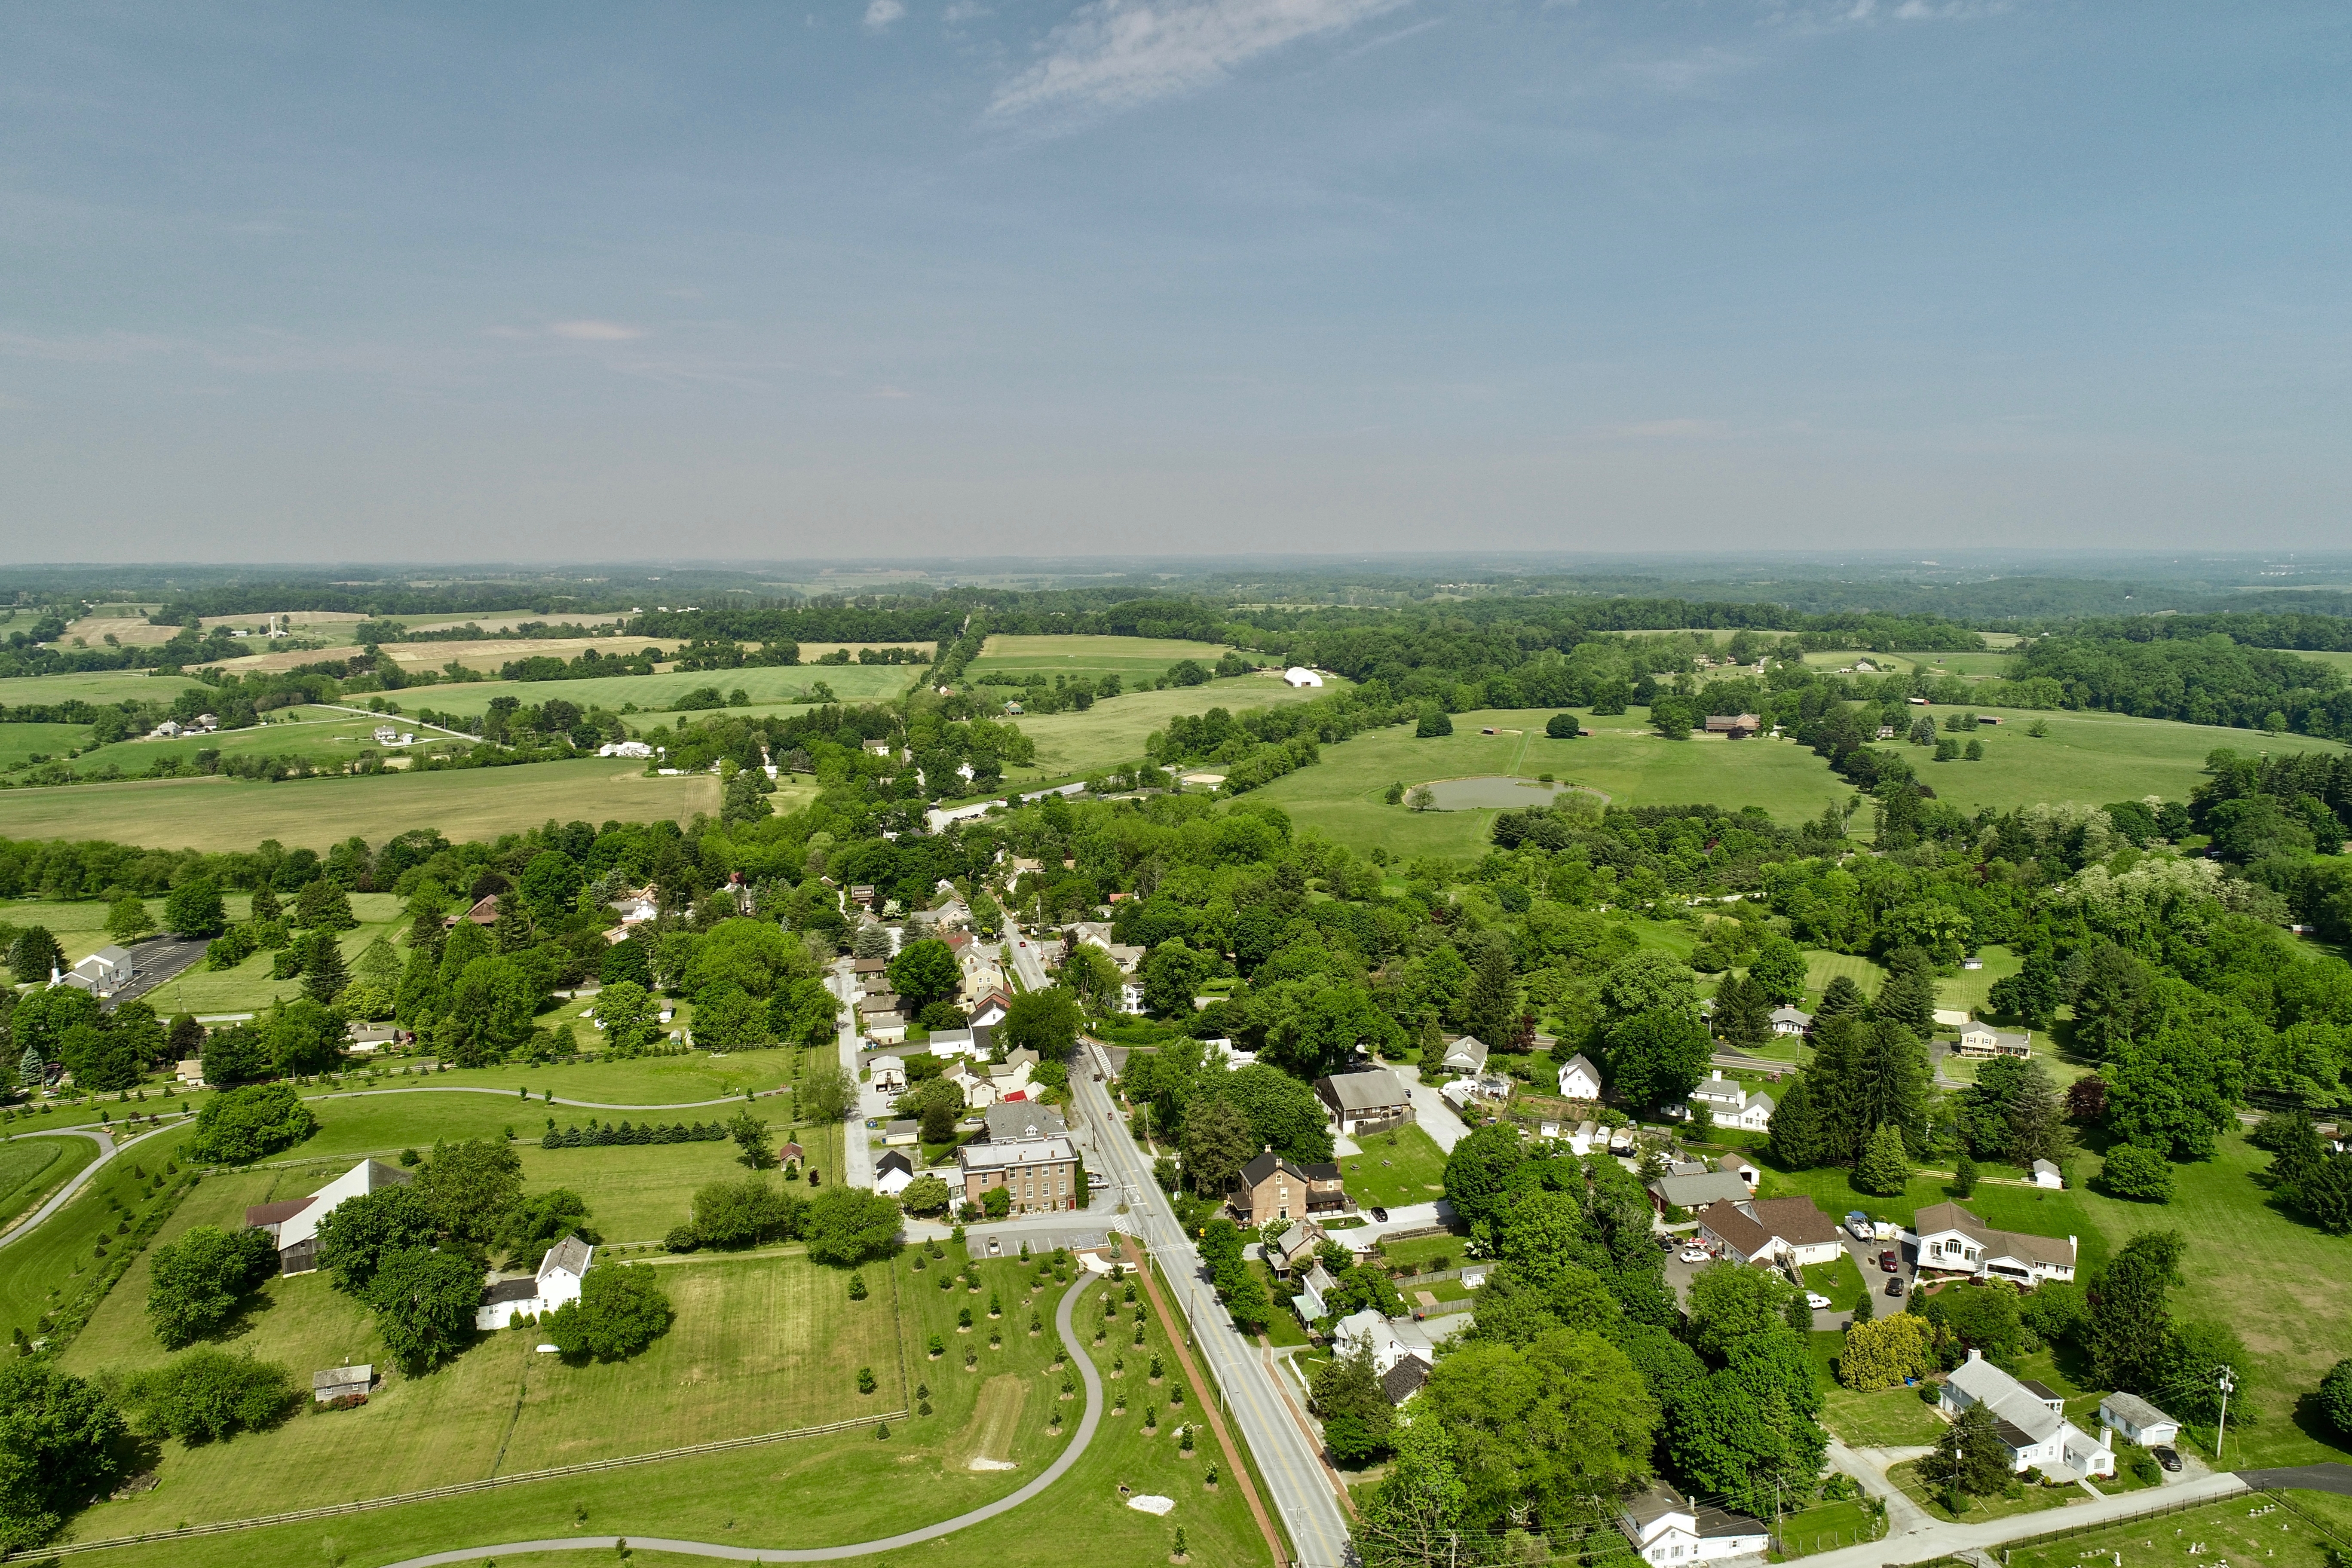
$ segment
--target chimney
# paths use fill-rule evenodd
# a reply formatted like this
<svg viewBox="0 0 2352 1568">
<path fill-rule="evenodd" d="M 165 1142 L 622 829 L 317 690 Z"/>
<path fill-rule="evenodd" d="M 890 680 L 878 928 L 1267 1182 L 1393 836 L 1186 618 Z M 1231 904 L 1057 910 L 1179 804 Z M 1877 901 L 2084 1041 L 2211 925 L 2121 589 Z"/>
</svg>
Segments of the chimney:
<svg viewBox="0 0 2352 1568">
<path fill-rule="evenodd" d="M 1716 1068 L 1712 1070 L 1712 1079 L 1716 1081 L 1720 1081 L 1723 1078 L 1723 1071 L 1719 1068 Z"/>
<path fill-rule="evenodd" d="M 2104 1449 L 2112 1451 L 2114 1447 L 2114 1436 L 2112 1427 L 2103 1425 L 2101 1429 L 2100 1447 Z"/>
<path fill-rule="evenodd" d="M 1968 1362 L 1974 1363 L 1981 1361 L 1981 1354 L 1980 1350 L 1975 1347 L 1970 1347 L 1968 1352 Z"/>
</svg>

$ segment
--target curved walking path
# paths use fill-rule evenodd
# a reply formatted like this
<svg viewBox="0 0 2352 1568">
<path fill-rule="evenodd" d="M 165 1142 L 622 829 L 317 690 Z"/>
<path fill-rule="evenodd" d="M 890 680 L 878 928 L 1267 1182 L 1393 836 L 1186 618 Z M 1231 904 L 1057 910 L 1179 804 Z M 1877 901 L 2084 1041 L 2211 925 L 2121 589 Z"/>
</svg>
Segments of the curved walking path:
<svg viewBox="0 0 2352 1568">
<path fill-rule="evenodd" d="M 1036 1478 L 1009 1495 L 945 1521 L 881 1539 L 835 1546 L 800 1549 L 761 1548 L 642 1536 L 597 1535 L 508 1542 L 454 1550 L 401 1560 L 386 1568 L 436 1568 L 497 1555 L 572 1550 L 614 1550 L 625 1543 L 631 1548 L 740 1562 L 783 1563 L 840 1561 L 908 1547 L 942 1537 L 1007 1512 L 1039 1496 L 1061 1479 L 1083 1455 L 1098 1427 L 1103 1405 L 1103 1386 L 1091 1357 L 1081 1350 L 1071 1353 L 1086 1389 L 1086 1407 L 1069 1444 Z M 1076 1342 L 1073 1319 L 1076 1300 L 1091 1281 L 1082 1273 L 1057 1306 L 1055 1326 L 1065 1347 Z"/>
<path fill-rule="evenodd" d="M 65 1205 L 121 1152 L 155 1136 L 179 1129 L 184 1123 L 174 1121 L 130 1139 L 116 1142 L 100 1129 L 80 1127 L 35 1131 L 16 1134 L 20 1137 L 88 1137 L 100 1144 L 100 1154 L 34 1212 L 0 1237 L 0 1248 L 21 1239 Z"/>
<path fill-rule="evenodd" d="M 532 1097 L 521 1093 L 509 1097 L 503 1090 L 484 1086 L 421 1086 L 406 1088 L 336 1091 L 310 1098 L 320 1100 L 387 1095 L 454 1092 L 489 1095 L 523 1103 L 562 1105 L 592 1110 L 668 1110 L 745 1103 L 741 1094 L 696 1101 L 651 1104 L 604 1103 L 546 1096 Z M 772 1097 L 790 1092 L 788 1087 L 752 1091 L 759 1097 Z"/>
</svg>

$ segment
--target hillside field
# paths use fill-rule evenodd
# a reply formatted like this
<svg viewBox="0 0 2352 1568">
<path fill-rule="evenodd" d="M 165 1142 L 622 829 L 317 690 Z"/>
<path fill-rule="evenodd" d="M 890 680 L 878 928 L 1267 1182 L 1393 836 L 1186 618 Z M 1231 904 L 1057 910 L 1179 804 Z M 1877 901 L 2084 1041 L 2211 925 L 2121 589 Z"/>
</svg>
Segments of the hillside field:
<svg viewBox="0 0 2352 1568">
<path fill-rule="evenodd" d="M 740 688 L 758 708 L 789 705 L 822 680 L 843 700 L 877 700 L 898 696 L 929 667 L 879 665 L 822 667 L 805 664 L 723 670 L 604 677 L 576 680 L 520 682 L 489 681 L 408 689 L 389 698 L 410 713 L 425 707 L 440 712 L 476 716 L 487 711 L 492 699 L 508 695 L 530 707 L 558 697 L 584 708 L 602 707 L 619 711 L 631 703 L 644 713 L 672 711 L 677 700 L 698 688 L 714 687 L 724 695 Z M 612 646 L 633 652 L 646 644 L 625 639 Z"/>
<path fill-rule="evenodd" d="M 142 671 L 104 671 L 89 673 L 0 679 L 0 703 L 12 707 L 31 704 L 55 704 L 77 699 L 94 703 L 109 703 L 130 700 L 168 701 L 182 689 L 203 684 L 184 676 L 155 675 Z"/>
<path fill-rule="evenodd" d="M 411 828 L 436 828 L 452 839 L 488 838 L 554 820 L 687 820 L 719 807 L 716 776 L 648 777 L 636 765 L 610 759 L 584 759 L 507 768 L 259 783 L 210 777 L 0 791 L 0 837 L 110 840 L 155 847 L 243 850 L 272 837 L 286 845 L 323 850 L 355 834 L 375 845 Z"/>
<path fill-rule="evenodd" d="M 1087 710 L 1022 717 L 1013 721 L 1037 744 L 1035 765 L 1006 770 L 1007 787 L 1072 778 L 1142 760 L 1146 738 L 1174 716 L 1203 713 L 1219 706 L 1234 712 L 1306 700 L 1324 693 L 1312 689 L 1294 689 L 1263 674 L 1213 681 L 1203 686 L 1131 693 L 1097 701 Z M 1333 679 L 1326 691 L 1345 684 Z"/>
<path fill-rule="evenodd" d="M 1227 650 L 1226 646 L 1181 640 L 1100 636 L 1033 636 L 998 635 L 987 638 L 981 655 L 968 667 L 971 678 L 994 673 L 1026 676 L 1032 673 L 1081 675 L 1096 679 L 1115 672 L 1130 685 L 1139 679 L 1157 678 L 1180 660 L 1190 658 L 1213 667 Z"/>
</svg>

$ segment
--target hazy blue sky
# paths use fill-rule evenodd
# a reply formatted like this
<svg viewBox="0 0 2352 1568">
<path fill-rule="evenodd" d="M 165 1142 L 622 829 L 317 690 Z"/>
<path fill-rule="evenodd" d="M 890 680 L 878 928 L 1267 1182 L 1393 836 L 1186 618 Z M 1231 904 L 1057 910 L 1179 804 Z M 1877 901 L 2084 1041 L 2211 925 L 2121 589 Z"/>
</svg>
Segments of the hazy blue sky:
<svg viewBox="0 0 2352 1568">
<path fill-rule="evenodd" d="M 0 553 L 17 560 L 735 556 L 914 552 L 1844 546 L 1921 539 L 1996 545 L 2341 545 L 2352 496 L 2350 9 L 2337 0 L 2214 4 L 1806 0 L 827 0 L 818 5 L 76 4 L 0 10 Z"/>
</svg>

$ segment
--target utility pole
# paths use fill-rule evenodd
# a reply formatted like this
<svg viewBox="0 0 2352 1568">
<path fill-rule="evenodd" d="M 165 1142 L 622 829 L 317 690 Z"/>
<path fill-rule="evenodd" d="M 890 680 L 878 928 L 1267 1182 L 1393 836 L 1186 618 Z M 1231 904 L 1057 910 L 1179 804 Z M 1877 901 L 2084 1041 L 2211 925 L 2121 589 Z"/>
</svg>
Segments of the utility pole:
<svg viewBox="0 0 2352 1568">
<path fill-rule="evenodd" d="M 2221 1396 L 2220 1417 L 2217 1431 L 2215 1456 L 2217 1463 L 2221 1462 L 2226 1433 L 2227 1399 L 2234 1388 L 2234 1370 L 2225 1363 L 2218 1371 L 2218 1384 Z"/>
</svg>

